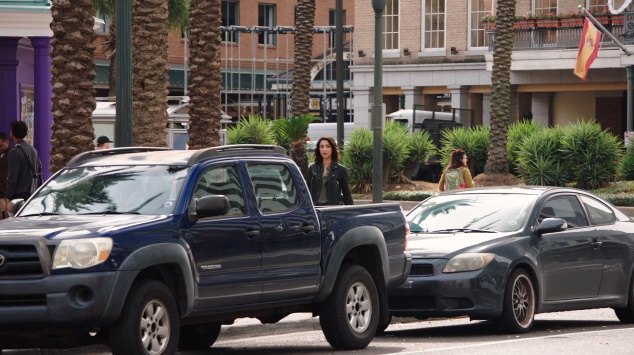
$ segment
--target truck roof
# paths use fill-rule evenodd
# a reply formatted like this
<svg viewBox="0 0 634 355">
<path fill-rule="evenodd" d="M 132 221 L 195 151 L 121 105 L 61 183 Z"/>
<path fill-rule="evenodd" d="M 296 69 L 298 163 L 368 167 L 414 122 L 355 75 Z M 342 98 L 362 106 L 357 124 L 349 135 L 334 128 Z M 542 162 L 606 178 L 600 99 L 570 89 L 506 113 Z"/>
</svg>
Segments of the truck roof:
<svg viewBox="0 0 634 355">
<path fill-rule="evenodd" d="M 213 158 L 222 157 L 256 156 L 287 157 L 286 153 L 283 147 L 272 145 L 255 145 L 239 144 L 206 148 L 198 150 L 172 150 L 167 148 L 149 147 L 128 147 L 89 151 L 79 154 L 70 160 L 66 167 L 92 166 L 115 165 L 169 165 L 190 166 L 202 161 Z"/>
</svg>

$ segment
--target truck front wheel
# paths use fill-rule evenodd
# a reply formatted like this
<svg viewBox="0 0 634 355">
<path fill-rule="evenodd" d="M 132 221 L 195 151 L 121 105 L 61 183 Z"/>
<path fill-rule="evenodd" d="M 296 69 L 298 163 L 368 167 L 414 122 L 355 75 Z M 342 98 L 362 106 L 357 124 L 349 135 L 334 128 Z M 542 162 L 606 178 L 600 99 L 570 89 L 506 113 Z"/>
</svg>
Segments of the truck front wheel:
<svg viewBox="0 0 634 355">
<path fill-rule="evenodd" d="M 172 293 L 163 283 L 152 280 L 143 280 L 133 286 L 119 318 L 109 331 L 109 342 L 113 355 L 149 355 L 174 354 L 178 343 L 179 331 L 179 317 L 176 304 Z"/>
<path fill-rule="evenodd" d="M 371 276 L 366 269 L 358 265 L 345 265 L 339 275 L 332 292 L 321 308 L 320 315 L 320 322 L 324 335 L 332 347 L 339 350 L 353 350 L 365 348 L 372 340 L 377 330 L 379 314 L 379 303 L 377 289 Z"/>
</svg>

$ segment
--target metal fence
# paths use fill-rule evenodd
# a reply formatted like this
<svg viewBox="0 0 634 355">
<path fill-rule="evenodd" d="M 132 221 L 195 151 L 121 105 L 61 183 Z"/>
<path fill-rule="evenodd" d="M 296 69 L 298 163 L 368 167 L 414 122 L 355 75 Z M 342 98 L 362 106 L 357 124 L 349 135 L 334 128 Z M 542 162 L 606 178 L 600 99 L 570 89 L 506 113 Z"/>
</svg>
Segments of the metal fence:
<svg viewBox="0 0 634 355">
<path fill-rule="evenodd" d="M 582 28 L 565 28 L 544 28 L 522 29 L 515 29 L 513 50 L 537 50 L 560 49 L 567 49 L 578 48 L 582 32 Z M 607 25 L 606 29 L 610 31 L 616 38 L 623 38 L 623 27 L 622 23 L 617 25 Z M 603 36 L 601 43 L 602 48 L 618 47 L 608 36 Z M 495 30 L 487 31 L 489 47 L 489 51 L 493 51 L 493 46 L 495 35 Z"/>
</svg>

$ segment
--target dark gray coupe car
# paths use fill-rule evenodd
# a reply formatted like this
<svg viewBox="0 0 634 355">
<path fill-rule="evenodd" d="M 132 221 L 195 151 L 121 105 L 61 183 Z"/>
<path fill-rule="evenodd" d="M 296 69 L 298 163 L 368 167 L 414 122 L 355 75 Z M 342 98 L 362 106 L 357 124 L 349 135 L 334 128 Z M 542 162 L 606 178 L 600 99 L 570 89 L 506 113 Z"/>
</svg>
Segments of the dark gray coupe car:
<svg viewBox="0 0 634 355">
<path fill-rule="evenodd" d="M 391 316 L 411 316 L 423 319 L 429 317 L 468 316 L 472 319 L 498 320 L 503 330 L 514 333 L 522 333 L 531 330 L 536 313 L 595 308 L 612 307 L 621 322 L 634 323 L 634 293 L 633 286 L 634 256 L 634 223 L 615 207 L 588 192 L 574 189 L 551 187 L 509 187 L 499 188 L 469 189 L 439 194 L 425 200 L 410 211 L 407 215 L 411 233 L 407 248 L 413 258 L 410 275 L 404 284 L 389 290 L 389 303 Z"/>
</svg>

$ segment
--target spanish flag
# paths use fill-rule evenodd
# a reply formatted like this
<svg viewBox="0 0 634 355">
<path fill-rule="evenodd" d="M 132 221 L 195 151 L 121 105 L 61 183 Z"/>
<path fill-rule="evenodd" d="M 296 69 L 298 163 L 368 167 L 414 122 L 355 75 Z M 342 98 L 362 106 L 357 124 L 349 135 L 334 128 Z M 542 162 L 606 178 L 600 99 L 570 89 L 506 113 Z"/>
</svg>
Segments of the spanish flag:
<svg viewBox="0 0 634 355">
<path fill-rule="evenodd" d="M 584 24 L 578 52 L 574 74 L 585 81 L 586 78 L 591 65 L 598 55 L 602 34 L 586 17 L 584 20 Z"/>
</svg>

